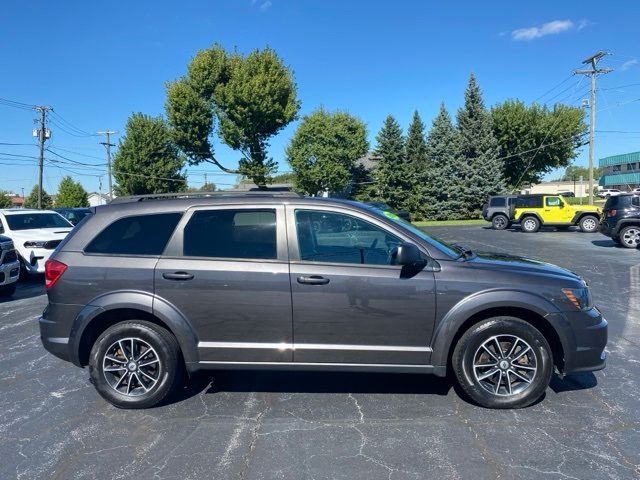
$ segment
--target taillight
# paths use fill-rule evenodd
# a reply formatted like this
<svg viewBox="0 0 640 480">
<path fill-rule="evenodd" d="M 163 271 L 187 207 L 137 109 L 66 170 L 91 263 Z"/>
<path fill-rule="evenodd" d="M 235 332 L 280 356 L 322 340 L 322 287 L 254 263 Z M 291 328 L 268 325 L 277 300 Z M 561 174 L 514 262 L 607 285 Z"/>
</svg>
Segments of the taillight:
<svg viewBox="0 0 640 480">
<path fill-rule="evenodd" d="M 48 289 L 55 285 L 55 284 L 67 269 L 67 265 L 57 260 L 50 259 L 45 262 L 45 287 Z"/>
<path fill-rule="evenodd" d="M 607 212 L 607 217 L 612 217 L 616 216 L 617 212 L 617 210 L 616 209 L 612 209 Z"/>
</svg>

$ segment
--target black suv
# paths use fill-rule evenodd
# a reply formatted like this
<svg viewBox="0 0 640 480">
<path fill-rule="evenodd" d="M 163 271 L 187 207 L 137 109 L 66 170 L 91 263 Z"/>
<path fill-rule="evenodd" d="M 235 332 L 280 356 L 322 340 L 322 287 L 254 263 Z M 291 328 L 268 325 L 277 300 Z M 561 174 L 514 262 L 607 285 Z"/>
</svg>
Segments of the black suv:
<svg viewBox="0 0 640 480">
<path fill-rule="evenodd" d="M 182 373 L 206 369 L 299 369 L 429 373 L 444 377 L 450 369 L 465 392 L 480 405 L 497 408 L 523 407 L 536 401 L 546 389 L 555 367 L 564 374 L 604 369 L 607 322 L 593 305 L 586 281 L 570 271 L 530 259 L 498 254 L 482 254 L 438 241 L 393 214 L 360 203 L 334 199 L 307 198 L 290 194 L 184 194 L 119 198 L 99 208 L 69 234 L 47 262 L 45 279 L 49 303 L 40 320 L 41 340 L 48 351 L 81 367 L 88 366 L 93 384 L 103 397 L 118 407 L 145 408 L 164 400 L 183 377 Z"/>
<path fill-rule="evenodd" d="M 611 237 L 614 241 L 628 248 L 637 248 L 640 244 L 640 195 L 631 193 L 626 193 L 615 196 L 608 197 L 603 211 L 602 220 L 600 224 L 600 232 L 607 236 Z"/>
</svg>

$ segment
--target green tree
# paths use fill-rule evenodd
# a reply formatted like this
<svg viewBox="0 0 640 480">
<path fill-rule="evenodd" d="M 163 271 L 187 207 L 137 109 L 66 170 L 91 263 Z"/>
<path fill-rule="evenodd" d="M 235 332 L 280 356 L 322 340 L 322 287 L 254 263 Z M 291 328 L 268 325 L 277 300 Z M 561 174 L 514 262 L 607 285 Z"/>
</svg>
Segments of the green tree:
<svg viewBox="0 0 640 480">
<path fill-rule="evenodd" d="M 457 113 L 457 127 L 460 134 L 460 151 L 467 167 L 462 172 L 464 181 L 459 194 L 466 207 L 466 217 L 472 217 L 478 215 L 480 208 L 489 195 L 500 193 L 504 190 L 503 171 L 503 163 L 499 158 L 499 147 L 493 132 L 491 115 L 485 108 L 480 89 L 473 74 L 471 73 L 465 95 L 464 106 Z"/>
<path fill-rule="evenodd" d="M 117 183 L 114 188 L 116 195 L 128 195 L 184 191 L 186 187 L 186 178 L 181 172 L 184 165 L 184 159 L 180 154 L 178 149 L 172 140 L 169 129 L 165 121 L 160 117 L 153 117 L 139 113 L 134 113 L 128 118 L 125 134 L 121 139 L 113 162 L 114 176 Z"/>
<path fill-rule="evenodd" d="M 504 174 L 507 187 L 513 191 L 519 191 L 523 185 L 539 183 L 544 175 L 557 168 L 567 167 L 578 154 L 578 149 L 583 143 L 583 137 L 586 127 L 584 120 L 584 110 L 560 104 L 556 104 L 551 111 L 545 106 L 534 104 L 528 107 L 520 100 L 508 100 L 493 107 L 491 113 L 493 124 L 493 131 L 500 147 L 501 156 L 504 160 Z"/>
<path fill-rule="evenodd" d="M 219 44 L 208 49 L 199 51 L 189 64 L 187 76 L 167 85 L 166 113 L 177 145 L 186 154 L 189 164 L 196 165 L 205 162 L 213 163 L 224 171 L 243 175 L 251 179 L 258 185 L 265 185 L 277 168 L 277 163 L 267 156 L 269 139 L 296 118 L 300 106 L 292 71 L 282 61 L 272 49 L 255 50 L 245 57 L 237 52 L 228 53 Z M 238 170 L 227 169 L 216 159 L 212 142 L 214 129 L 224 144 L 241 153 Z"/>
<path fill-rule="evenodd" d="M 30 193 L 26 198 L 24 202 L 24 208 L 38 208 L 38 187 L 36 184 L 32 189 Z M 53 203 L 51 198 L 46 192 L 43 187 L 42 194 L 42 209 L 48 209 L 52 208 Z"/>
<path fill-rule="evenodd" d="M 392 208 L 403 209 L 407 207 L 407 200 L 411 192 L 412 183 L 408 177 L 409 168 L 406 160 L 405 141 L 401 127 L 392 115 L 387 116 L 381 129 L 376 138 L 377 144 L 374 154 L 378 159 L 374 174 L 377 196 L 389 204 Z"/>
<path fill-rule="evenodd" d="M 367 133 L 365 124 L 359 119 L 345 112 L 328 112 L 320 108 L 303 118 L 286 150 L 287 159 L 295 175 L 295 185 L 298 190 L 313 195 L 326 191 L 334 193 L 346 191 L 351 184 L 356 160 L 368 151 Z"/>
<path fill-rule="evenodd" d="M 425 127 L 417 110 L 416 109 L 408 129 L 405 149 L 406 155 L 406 170 L 409 175 L 406 180 L 407 185 L 410 189 L 410 193 L 405 202 L 405 206 L 411 213 L 413 218 L 420 219 L 425 216 L 425 207 L 426 203 L 423 194 L 423 183 L 427 175 L 429 169 L 429 165 L 425 135 Z"/>
<path fill-rule="evenodd" d="M 438 220 L 459 219 L 464 218 L 467 212 L 466 206 L 459 193 L 464 186 L 464 173 L 466 169 L 466 165 L 460 151 L 460 134 L 454 126 L 451 117 L 444 104 L 441 104 L 439 111 L 427 136 L 426 148 L 429 166 L 423 176 L 421 190 L 425 205 L 424 214 L 428 219 Z"/>
<path fill-rule="evenodd" d="M 73 180 L 71 176 L 65 176 L 61 181 L 58 188 L 58 193 L 55 202 L 55 206 L 63 208 L 88 207 L 89 205 L 87 193 L 80 183 Z"/>
<path fill-rule="evenodd" d="M 1 190 L 0 191 L 0 208 L 9 208 L 13 207 L 13 203 L 12 202 L 11 197 L 8 192 Z"/>
<path fill-rule="evenodd" d="M 580 179 L 581 175 L 586 182 L 589 178 L 589 171 L 588 167 L 577 166 L 575 165 L 571 165 L 566 168 L 560 180 L 565 181 L 576 181 Z M 594 166 L 593 173 L 594 179 L 599 178 L 602 174 L 602 169 Z"/>
<path fill-rule="evenodd" d="M 198 187 L 191 187 L 187 188 L 187 192 L 212 192 L 216 191 L 216 185 L 212 182 L 205 182 L 202 186 Z"/>
</svg>

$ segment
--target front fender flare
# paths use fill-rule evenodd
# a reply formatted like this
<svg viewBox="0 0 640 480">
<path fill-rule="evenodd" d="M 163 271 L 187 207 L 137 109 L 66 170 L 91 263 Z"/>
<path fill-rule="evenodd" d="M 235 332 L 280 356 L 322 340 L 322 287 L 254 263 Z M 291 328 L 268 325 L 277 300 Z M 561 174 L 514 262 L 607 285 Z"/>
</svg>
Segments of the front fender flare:
<svg viewBox="0 0 640 480">
<path fill-rule="evenodd" d="M 544 318 L 555 330 L 565 351 L 575 346 L 575 339 L 564 316 L 550 301 L 541 296 L 527 291 L 507 289 L 493 289 L 479 292 L 462 300 L 449 310 L 442 320 L 437 325 L 433 335 L 431 363 L 437 366 L 447 366 L 449 354 L 454 339 L 467 320 L 475 315 L 487 310 L 505 308 L 518 308 L 532 312 Z"/>
<path fill-rule="evenodd" d="M 198 362 L 197 345 L 198 341 L 194 331 L 186 320 L 174 306 L 148 292 L 128 290 L 107 293 L 95 298 L 79 312 L 74 321 L 71 329 L 69 341 L 69 353 L 71 361 L 78 366 L 83 366 L 80 357 L 80 344 L 83 334 L 87 328 L 98 316 L 107 311 L 119 309 L 129 309 L 138 310 L 155 316 L 167 326 L 176 338 L 186 362 Z"/>
</svg>

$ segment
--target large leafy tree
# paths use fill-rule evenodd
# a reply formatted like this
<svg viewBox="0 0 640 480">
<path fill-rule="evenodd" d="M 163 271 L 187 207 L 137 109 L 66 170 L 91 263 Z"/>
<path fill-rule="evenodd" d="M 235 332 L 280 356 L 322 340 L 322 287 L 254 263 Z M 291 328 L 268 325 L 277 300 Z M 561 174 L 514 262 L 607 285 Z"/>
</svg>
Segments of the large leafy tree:
<svg viewBox="0 0 640 480">
<path fill-rule="evenodd" d="M 451 117 L 444 104 L 441 104 L 439 111 L 427 136 L 426 149 L 429 167 L 422 176 L 421 192 L 424 199 L 424 214 L 427 218 L 437 220 L 458 219 L 466 217 L 467 209 L 463 199 L 459 194 L 464 185 L 464 174 L 467 167 L 460 151 L 460 135 L 452 122 Z"/>
<path fill-rule="evenodd" d="M 0 190 L 0 208 L 11 208 L 13 205 L 11 198 L 8 192 L 6 192 L 2 190 Z"/>
<path fill-rule="evenodd" d="M 208 162 L 213 163 L 224 171 L 244 175 L 259 185 L 264 185 L 277 168 L 277 163 L 266 155 L 270 138 L 295 119 L 300 107 L 292 71 L 282 61 L 272 49 L 256 50 L 245 56 L 235 52 L 226 52 L 222 46 L 216 45 L 211 48 L 199 51 L 189 64 L 186 76 L 167 85 L 166 111 L 175 141 L 192 165 Z M 216 158 L 213 146 L 213 134 L 216 133 L 222 142 L 241 153 L 238 169 L 234 170 L 224 167 Z"/>
<path fill-rule="evenodd" d="M 374 152 L 377 159 L 377 164 L 374 174 L 377 193 L 380 198 L 394 208 L 406 208 L 407 200 L 411 193 L 412 181 L 408 178 L 409 170 L 406 158 L 405 141 L 401 127 L 392 115 L 388 115 L 385 120 L 382 128 L 376 137 L 377 144 Z"/>
<path fill-rule="evenodd" d="M 74 181 L 71 176 L 65 176 L 61 181 L 58 188 L 58 193 L 55 202 L 56 207 L 66 208 L 85 207 L 89 207 L 88 196 L 86 191 L 79 182 Z"/>
<path fill-rule="evenodd" d="M 560 180 L 565 181 L 574 181 L 579 180 L 582 175 L 584 180 L 589 179 L 589 171 L 588 167 L 577 166 L 575 165 L 569 165 L 566 169 Z M 602 174 L 602 168 L 594 167 L 593 172 L 594 178 L 599 178 Z"/>
<path fill-rule="evenodd" d="M 583 134 L 586 128 L 584 121 L 584 111 L 579 108 L 558 104 L 551 109 L 535 104 L 527 106 L 520 100 L 508 100 L 493 107 L 491 111 L 494 134 L 500 146 L 501 156 L 504 160 L 504 174 L 507 187 L 514 191 L 519 191 L 522 186 L 540 182 L 543 176 L 554 169 L 569 166 L 578 153 L 578 149 L 584 142 Z"/>
<path fill-rule="evenodd" d="M 186 177 L 180 172 L 184 166 L 184 160 L 172 139 L 166 122 L 160 117 L 152 117 L 138 112 L 130 116 L 127 122 L 125 135 L 121 138 L 117 152 L 114 158 L 113 167 L 116 184 L 114 188 L 116 195 L 127 195 L 183 191 L 186 187 Z"/>
<path fill-rule="evenodd" d="M 36 184 L 32 189 L 29 195 L 25 198 L 24 205 L 25 208 L 38 208 L 38 187 Z M 52 199 L 43 188 L 42 193 L 42 209 L 50 209 L 53 205 Z"/>
<path fill-rule="evenodd" d="M 464 106 L 457 112 L 457 127 L 460 134 L 460 152 L 466 164 L 463 174 L 464 182 L 459 193 L 466 208 L 466 215 L 470 217 L 476 215 L 489 195 L 502 192 L 504 188 L 503 171 L 503 163 L 499 156 L 499 147 L 493 132 L 491 115 L 485 108 L 480 89 L 473 74 L 471 73 L 465 95 Z"/>
<path fill-rule="evenodd" d="M 356 160 L 364 155 L 368 150 L 367 132 L 365 124 L 359 119 L 345 112 L 328 112 L 321 107 L 303 118 L 286 150 L 287 159 L 295 174 L 295 182 L 297 189 L 312 195 L 325 191 L 344 193 L 352 182 Z"/>
</svg>

